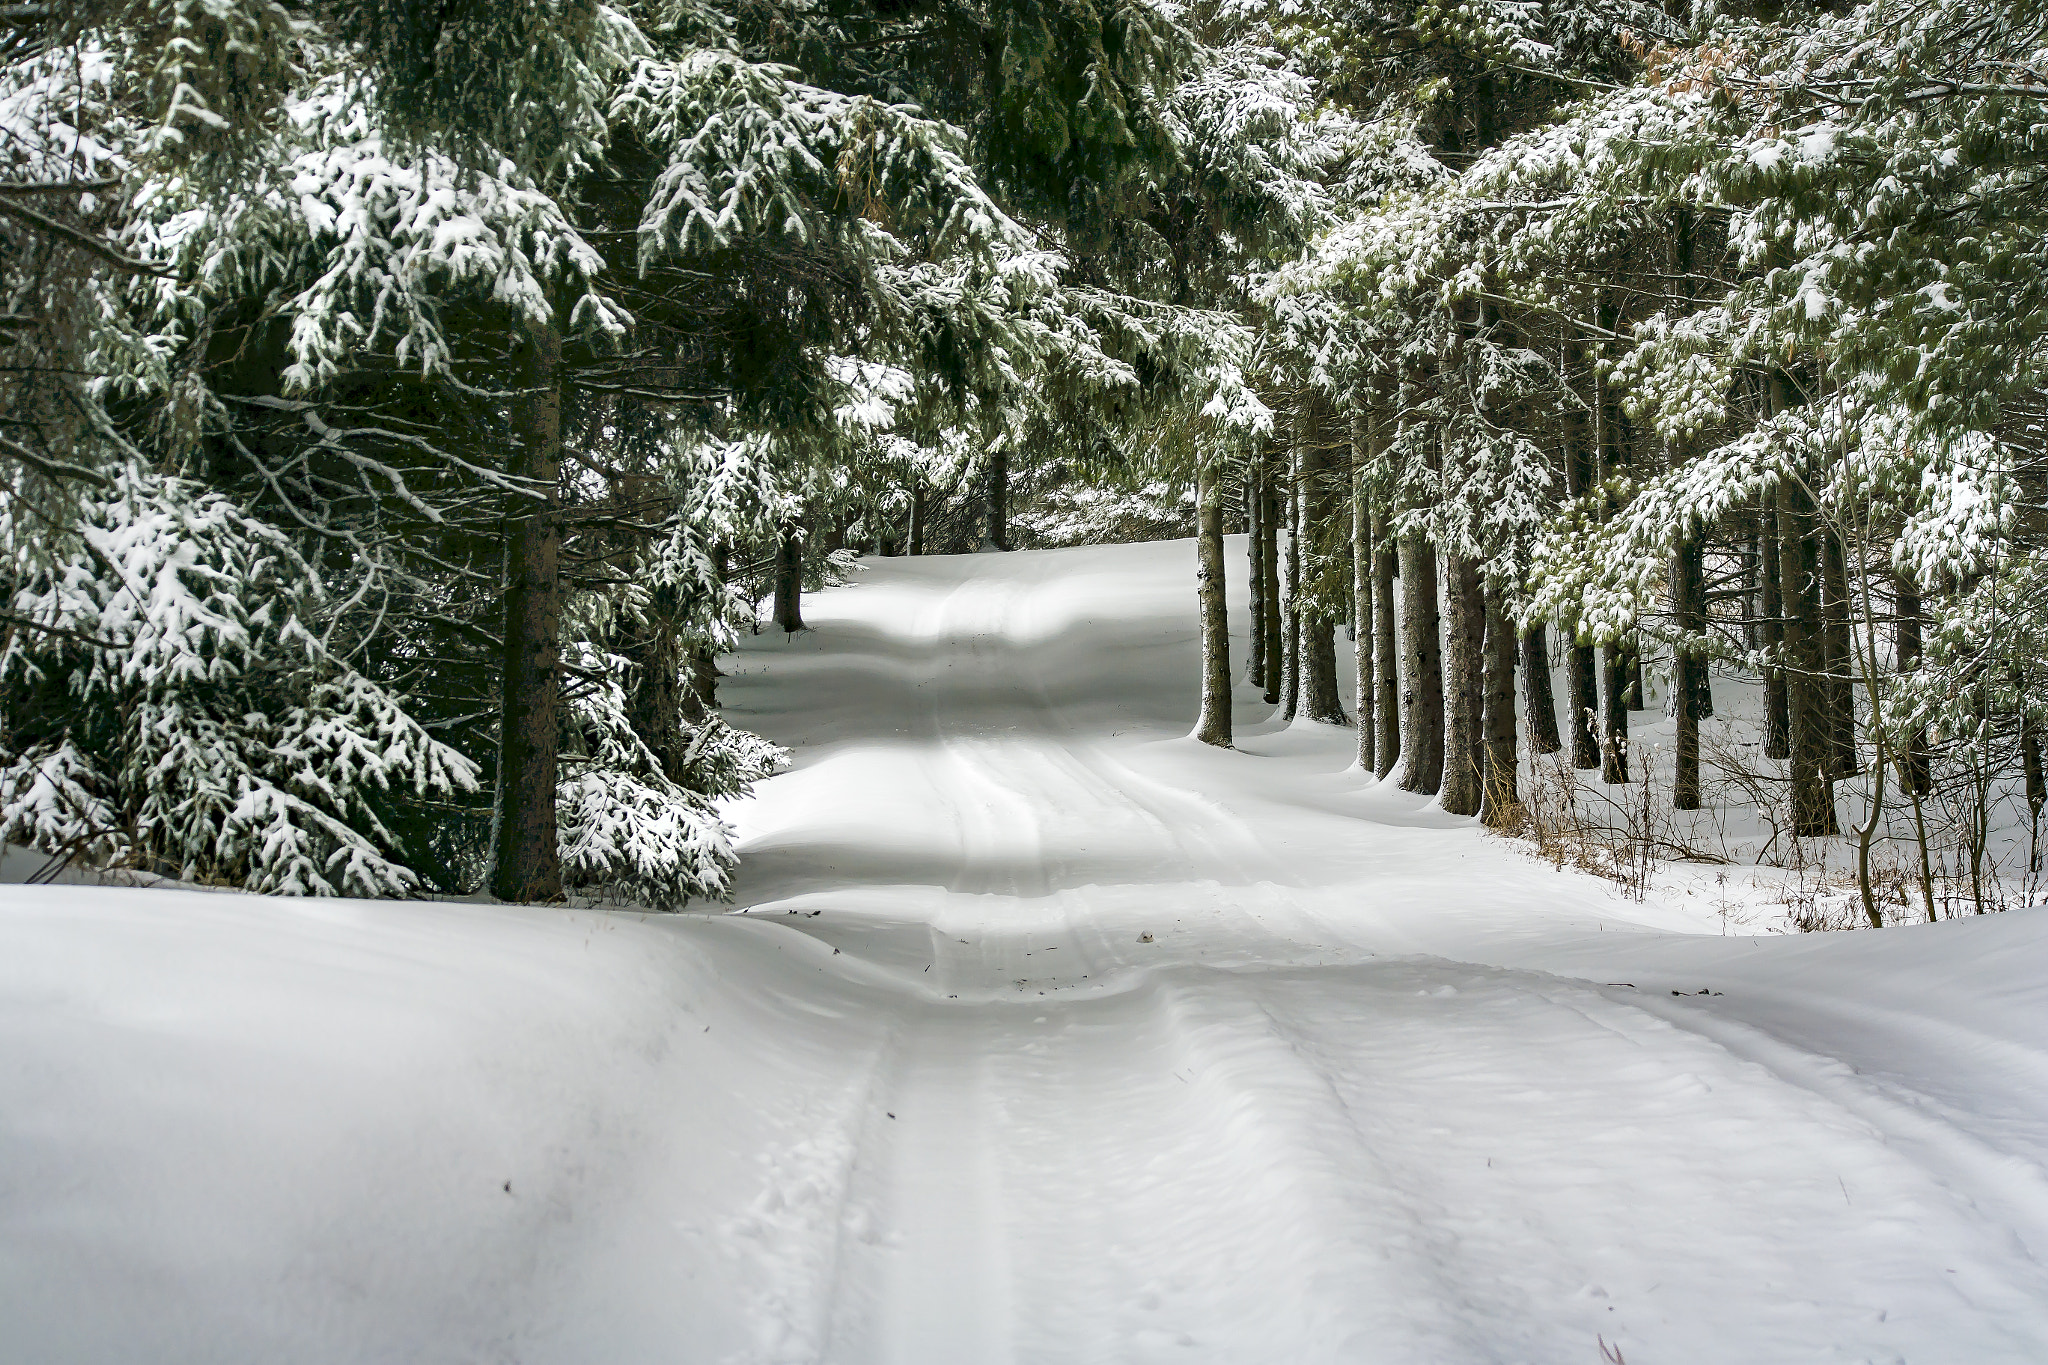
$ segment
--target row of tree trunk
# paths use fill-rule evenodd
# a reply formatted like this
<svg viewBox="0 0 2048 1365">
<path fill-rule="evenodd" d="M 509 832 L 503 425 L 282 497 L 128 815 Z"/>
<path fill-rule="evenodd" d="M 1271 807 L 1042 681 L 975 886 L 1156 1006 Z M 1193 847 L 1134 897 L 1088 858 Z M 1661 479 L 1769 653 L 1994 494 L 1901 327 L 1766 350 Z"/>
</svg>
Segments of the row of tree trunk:
<svg viewBox="0 0 2048 1365">
<path fill-rule="evenodd" d="M 1329 562 L 1339 535 L 1355 665 L 1358 766 L 1418 793 L 1438 795 L 1445 810 L 1506 822 L 1516 799 L 1515 680 L 1519 668 L 1531 744 L 1539 754 L 1569 746 L 1573 764 L 1617 784 L 1629 781 L 1628 716 L 1645 705 L 1643 661 L 1629 642 L 1566 645 L 1567 726 L 1558 728 L 1546 628 L 1516 632 L 1498 587 L 1482 582 L 1476 561 L 1443 556 L 1422 536 L 1394 536 L 1369 484 L 1384 440 L 1372 413 L 1356 415 L 1350 425 L 1348 478 L 1304 404 L 1285 443 L 1277 442 L 1247 470 L 1244 487 L 1252 618 L 1248 677 L 1287 718 L 1345 723 L 1336 695 Z M 1825 530 L 1803 485 L 1790 480 L 1758 508 L 1750 581 L 1762 643 L 1779 663 L 1765 674 L 1765 755 L 1790 759 L 1794 827 L 1803 838 L 1839 832 L 1831 783 L 1858 772 L 1847 563 L 1842 541 Z M 1704 648 L 1708 603 L 1704 544 L 1696 537 L 1679 545 L 1669 569 L 1670 613 L 1680 642 L 1673 656 L 1674 807 L 1700 806 L 1700 722 L 1714 713 Z M 1198 738 L 1230 744 L 1228 636 L 1221 576 L 1224 500 L 1221 477 L 1209 471 L 1199 485 L 1205 692 Z M 1909 586 L 1897 586 L 1894 649 L 1900 668 L 1911 668 L 1920 653 L 1919 601 Z M 1568 464 L 1569 494 L 1586 494 L 1594 477 L 1589 440 Z M 1925 791 L 1927 755 L 1919 741 L 1903 764 L 1909 790 Z"/>
<path fill-rule="evenodd" d="M 1392 535 L 1386 507 L 1376 505 L 1368 475 L 1378 464 L 1384 438 L 1372 413 L 1358 414 L 1349 426 L 1347 471 L 1304 404 L 1285 443 L 1277 442 L 1247 470 L 1244 487 L 1252 618 L 1248 677 L 1286 717 L 1345 723 L 1336 695 L 1330 561 L 1340 543 L 1358 683 L 1354 698 L 1359 766 L 1417 793 L 1437 795 L 1446 810 L 1507 822 L 1517 798 L 1516 673 L 1520 670 L 1530 743 L 1539 754 L 1570 746 L 1573 764 L 1615 784 L 1629 781 L 1628 717 L 1646 704 L 1642 659 L 1629 642 L 1567 645 L 1568 725 L 1558 727 L 1546 627 L 1517 632 L 1498 586 L 1484 583 L 1475 560 L 1444 556 L 1420 535 Z M 1848 660 L 1846 577 L 1840 543 L 1824 535 L 1796 484 L 1765 510 L 1767 551 L 1757 557 L 1764 629 L 1785 662 L 1767 677 L 1767 711 L 1777 755 L 1794 757 L 1795 816 L 1802 835 L 1835 831 L 1831 781 L 1855 771 L 1854 720 Z M 1674 805 L 1683 810 L 1701 804 L 1699 722 L 1714 712 L 1704 652 L 1707 592 L 1704 547 L 1697 538 L 1679 546 L 1670 568 L 1671 616 L 1682 641 L 1673 659 L 1675 746 Z M 1200 482 L 1199 548 L 1203 616 L 1204 688 L 1198 738 L 1230 744 L 1228 637 L 1221 575 L 1224 495 L 1220 475 L 1205 471 Z M 1580 445 L 1567 471 L 1574 496 L 1588 492 L 1594 474 L 1590 440 Z M 1900 657 L 1917 652 L 1917 613 L 1900 611 Z"/>
</svg>

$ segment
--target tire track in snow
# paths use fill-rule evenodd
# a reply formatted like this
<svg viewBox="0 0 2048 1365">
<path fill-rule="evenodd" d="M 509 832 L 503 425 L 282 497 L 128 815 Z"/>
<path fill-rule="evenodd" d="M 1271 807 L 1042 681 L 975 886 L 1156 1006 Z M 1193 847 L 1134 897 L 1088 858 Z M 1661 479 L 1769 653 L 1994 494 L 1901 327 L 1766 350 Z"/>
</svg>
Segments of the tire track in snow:
<svg viewBox="0 0 2048 1365">
<path fill-rule="evenodd" d="M 1725 1020 L 1709 1037 L 1698 1006 L 1670 1006 L 1544 974 L 1425 959 L 1364 959 L 1323 927 L 1333 912 L 1227 803 L 1138 772 L 1080 719 L 1092 683 L 1057 689 L 1061 655 L 1004 628 L 1045 614 L 1033 601 L 1053 563 L 991 560 L 917 614 L 938 664 L 916 696 L 931 743 L 920 774 L 953 809 L 951 891 L 878 926 L 916 941 L 920 965 L 867 974 L 877 1009 L 900 1019 L 899 1042 L 855 1128 L 824 1357 L 838 1362 L 1374 1361 L 1375 1365 L 1594 1360 L 1596 1333 L 1641 1360 L 1724 1365 L 1729 1340 L 1750 1342 L 1744 1361 L 1952 1359 L 1958 1316 L 1971 1315 L 1971 1365 L 2048 1360 L 2039 1309 L 2048 1287 L 1993 1205 L 2000 1167 L 1969 1188 L 1945 1174 L 1988 1158 L 1951 1140 L 1928 1105 L 1874 1088 L 1819 1053 L 1781 1056 Z M 2013 1171 L 2021 1201 L 2032 1203 L 2031 1168 Z M 1159 942 L 1139 946 L 1133 928 L 1158 924 Z"/>
<path fill-rule="evenodd" d="M 1779 1359 L 1889 1360 L 1903 1337 L 1939 1360 L 1952 1332 L 1947 1319 L 1889 1317 L 1926 1293 L 1917 1282 L 1934 1263 L 1955 1311 L 1981 1317 L 1973 1365 L 2048 1358 L 2048 1336 L 2036 1321 L 2046 1284 L 2030 1261 L 2015 1262 L 2001 1226 L 1958 1207 L 1938 1174 L 1895 1148 L 1894 1136 L 1811 1089 L 1778 1075 L 1649 1002 L 1533 973 L 1415 960 L 1303 980 L 1287 972 L 1257 979 L 1267 1011 L 1358 1114 L 1365 1143 L 1388 1158 L 1383 1180 L 1451 1239 L 1441 1280 L 1466 1287 L 1456 1315 L 1483 1328 L 1493 1350 L 1470 1359 L 1531 1359 L 1574 1330 L 1628 1343 L 1654 1340 L 1663 1360 L 1718 1364 L 1718 1305 L 1738 1302 L 1767 1317 Z M 1986 1326 L 2006 1344 L 1987 1351 Z"/>
<path fill-rule="evenodd" d="M 2048 1245 L 2048 1175 L 2036 1161 L 1990 1142 L 1950 1115 L 1940 1102 L 1916 1090 L 1864 1074 L 1841 1059 L 1804 1048 L 1759 1025 L 1651 996 L 1634 1005 L 1677 1029 L 1699 1037 L 1758 1068 L 1783 1085 L 1800 1090 L 1862 1124 L 1888 1145 L 1914 1153 L 1918 1171 L 1937 1180 L 1964 1206 L 2013 1239 L 2013 1249 L 2032 1272 L 2031 1296 L 2038 1302 L 2048 1302 L 2048 1267 L 2042 1260 Z"/>
<path fill-rule="evenodd" d="M 848 1200 L 855 1213 L 844 1229 L 840 1259 L 844 1271 L 834 1291 L 830 1360 L 851 1365 L 886 1362 L 986 1362 L 1001 1365 L 1011 1358 L 1012 1323 L 1002 1180 L 995 1163 L 987 1074 L 991 1056 L 999 1055 L 1001 1026 L 990 1018 L 947 1011 L 945 1026 L 935 1026 L 927 1006 L 908 1026 L 861 1131 L 859 1165 Z"/>
</svg>

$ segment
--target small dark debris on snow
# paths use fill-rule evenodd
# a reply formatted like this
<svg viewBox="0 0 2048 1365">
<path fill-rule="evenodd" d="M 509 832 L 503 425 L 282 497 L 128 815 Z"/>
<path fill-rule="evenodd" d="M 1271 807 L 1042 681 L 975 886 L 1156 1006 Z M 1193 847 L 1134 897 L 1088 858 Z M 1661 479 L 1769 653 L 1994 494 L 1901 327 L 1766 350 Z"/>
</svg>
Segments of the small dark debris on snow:
<svg viewBox="0 0 2048 1365">
<path fill-rule="evenodd" d="M 1611 987 L 1620 987 L 1632 989 L 1636 988 L 1634 983 L 1620 982 L 1610 982 L 1605 984 Z"/>
<path fill-rule="evenodd" d="M 833 955 L 839 955 L 841 951 L 839 948 L 835 947 L 833 950 Z"/>
<path fill-rule="evenodd" d="M 504 1193 L 511 1194 L 511 1182 L 508 1178 L 503 1184 Z"/>
<path fill-rule="evenodd" d="M 893 1120 L 897 1117 L 893 1112 L 889 1112 L 885 1111 L 886 1115 L 889 1119 Z"/>
</svg>

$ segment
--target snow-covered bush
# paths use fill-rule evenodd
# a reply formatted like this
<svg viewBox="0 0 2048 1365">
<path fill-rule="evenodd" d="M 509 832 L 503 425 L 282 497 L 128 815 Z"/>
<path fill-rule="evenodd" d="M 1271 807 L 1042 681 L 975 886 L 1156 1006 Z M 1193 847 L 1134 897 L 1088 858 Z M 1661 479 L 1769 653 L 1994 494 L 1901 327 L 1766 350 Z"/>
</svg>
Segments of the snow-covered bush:
<svg viewBox="0 0 2048 1365">
<path fill-rule="evenodd" d="M 0 834 L 52 852 L 78 849 L 173 875 L 283 894 L 386 896 L 421 890 L 415 822 L 420 804 L 476 788 L 476 765 L 428 734 L 391 691 L 332 657 L 309 620 L 323 602 L 318 581 L 279 534 L 187 483 L 130 467 L 103 494 L 86 498 L 72 553 L 9 574 L 7 611 L 14 622 L 0 656 Z"/>
<path fill-rule="evenodd" d="M 714 711 L 683 725 L 685 748 L 668 768 L 634 729 L 629 713 L 628 685 L 636 666 L 627 659 L 585 647 L 575 658 L 581 685 L 568 702 L 557 814 L 565 886 L 575 890 L 659 909 L 676 909 L 691 898 L 722 898 L 736 859 L 731 830 L 717 814 L 716 799 L 742 794 L 782 764 L 786 752 L 752 734 L 729 727 Z"/>
<path fill-rule="evenodd" d="M 1034 492 L 1013 515 L 1013 525 L 1025 534 L 1031 544 L 1051 547 L 1144 541 L 1190 536 L 1194 530 L 1196 503 L 1194 488 L 1153 480 L 1136 487 L 1102 487 L 1067 481 Z"/>
</svg>

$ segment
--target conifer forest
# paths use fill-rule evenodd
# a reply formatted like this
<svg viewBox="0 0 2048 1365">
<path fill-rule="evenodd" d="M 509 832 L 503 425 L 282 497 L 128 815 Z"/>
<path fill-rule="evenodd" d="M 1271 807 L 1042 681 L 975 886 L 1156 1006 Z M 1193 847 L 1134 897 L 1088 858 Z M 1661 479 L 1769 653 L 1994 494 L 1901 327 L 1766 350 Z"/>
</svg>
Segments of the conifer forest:
<svg viewBox="0 0 2048 1365">
<path fill-rule="evenodd" d="M 0 5 L 0 1355 L 25 1361 L 1212 1362 L 1216 1365 L 2048 1361 L 2048 4 L 1935 0 L 5 0 Z"/>
</svg>

